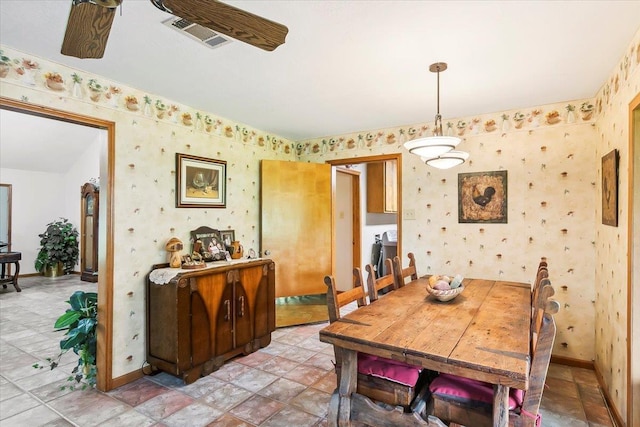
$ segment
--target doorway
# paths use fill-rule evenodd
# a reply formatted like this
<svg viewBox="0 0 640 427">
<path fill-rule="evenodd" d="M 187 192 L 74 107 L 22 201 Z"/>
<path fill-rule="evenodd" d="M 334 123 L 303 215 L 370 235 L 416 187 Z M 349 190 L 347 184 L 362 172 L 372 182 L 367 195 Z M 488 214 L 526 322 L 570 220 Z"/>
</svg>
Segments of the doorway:
<svg viewBox="0 0 640 427">
<path fill-rule="evenodd" d="M 340 256 L 336 256 L 334 271 L 336 286 L 339 291 L 345 291 L 353 287 L 354 278 L 353 273 L 354 266 L 361 267 L 361 246 L 360 183 L 361 175 L 359 171 L 338 166 L 335 170 L 334 213 L 335 247 L 340 249 Z"/>
<path fill-rule="evenodd" d="M 397 244 L 396 248 L 398 256 L 402 257 L 402 244 L 401 240 L 402 232 L 402 179 L 402 153 L 391 154 L 343 159 L 339 159 L 327 161 L 334 169 L 343 168 L 347 166 L 365 166 L 369 164 L 375 164 L 383 162 L 395 162 L 395 173 L 394 178 L 397 201 L 395 208 L 395 221 L 393 221 L 397 232 Z M 353 262 L 350 267 L 342 265 L 341 269 L 351 272 L 355 266 L 361 268 L 364 272 L 364 266 L 370 262 L 371 244 L 374 240 L 374 236 L 368 236 L 364 230 L 367 224 L 367 220 L 361 220 L 359 226 L 353 232 L 350 238 L 353 243 Z M 366 217 L 368 214 L 362 212 L 367 203 L 363 203 L 361 209 L 361 197 L 353 197 L 353 207 L 354 215 L 360 212 L 360 218 Z M 348 283 L 353 283 L 350 274 Z M 348 253 L 343 259 L 349 259 Z M 335 243 L 340 238 L 336 236 Z"/>
<path fill-rule="evenodd" d="M 97 360 L 97 388 L 102 391 L 107 391 L 115 387 L 112 377 L 112 336 L 113 324 L 112 320 L 113 306 L 113 216 L 112 208 L 115 141 L 115 123 L 86 116 L 0 97 L 0 109 L 94 128 L 106 130 L 107 134 L 106 140 L 100 150 L 100 171 L 101 185 L 105 202 L 100 207 L 100 217 L 105 219 L 100 223 L 99 231 L 99 270 L 105 273 L 100 275 L 98 282 L 98 310 L 99 314 Z M 37 151 L 31 154 L 37 155 Z"/>
</svg>

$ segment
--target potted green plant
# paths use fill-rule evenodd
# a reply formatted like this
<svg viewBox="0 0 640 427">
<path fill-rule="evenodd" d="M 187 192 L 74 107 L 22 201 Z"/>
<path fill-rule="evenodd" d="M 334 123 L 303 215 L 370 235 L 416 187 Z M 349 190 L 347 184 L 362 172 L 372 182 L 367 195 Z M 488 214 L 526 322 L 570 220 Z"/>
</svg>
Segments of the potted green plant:
<svg viewBox="0 0 640 427">
<path fill-rule="evenodd" d="M 62 356 L 71 349 L 79 358 L 77 363 L 67 380 L 72 383 L 69 387 L 74 390 L 76 384 L 82 383 L 82 389 L 96 386 L 96 363 L 97 341 L 96 331 L 97 327 L 97 293 L 91 292 L 75 291 L 67 302 L 72 307 L 56 320 L 54 327 L 56 331 L 65 331 L 65 338 L 60 341 L 60 353 L 56 358 L 46 358 L 51 370 L 58 367 Z M 45 367 L 37 363 L 32 366 L 40 370 Z"/>
<path fill-rule="evenodd" d="M 49 223 L 44 233 L 39 234 L 41 246 L 35 261 L 35 269 L 49 277 L 56 277 L 61 270 L 65 274 L 72 272 L 78 261 L 79 255 L 79 234 L 76 228 L 65 217 Z"/>
</svg>

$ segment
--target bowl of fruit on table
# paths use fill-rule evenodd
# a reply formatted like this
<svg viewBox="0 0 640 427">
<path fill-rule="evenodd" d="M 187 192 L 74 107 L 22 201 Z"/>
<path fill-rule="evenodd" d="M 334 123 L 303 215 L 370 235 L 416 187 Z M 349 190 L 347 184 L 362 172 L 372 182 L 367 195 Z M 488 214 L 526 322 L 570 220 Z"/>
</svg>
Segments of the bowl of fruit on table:
<svg viewBox="0 0 640 427">
<path fill-rule="evenodd" d="M 444 302 L 452 300 L 460 294 L 465 289 L 462 283 L 463 277 L 459 274 L 453 277 L 442 275 L 433 275 L 429 277 L 427 285 L 427 292 L 438 300 Z"/>
</svg>

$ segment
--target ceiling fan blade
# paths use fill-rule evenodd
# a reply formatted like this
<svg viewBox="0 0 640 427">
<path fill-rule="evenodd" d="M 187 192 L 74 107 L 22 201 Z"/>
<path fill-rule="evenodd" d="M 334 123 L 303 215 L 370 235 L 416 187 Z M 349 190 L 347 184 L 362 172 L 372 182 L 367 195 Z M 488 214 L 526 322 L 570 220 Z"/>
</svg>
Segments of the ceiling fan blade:
<svg viewBox="0 0 640 427">
<path fill-rule="evenodd" d="M 283 25 L 215 0 L 151 0 L 156 6 L 177 16 L 238 40 L 268 51 L 272 51 L 285 42 L 285 38 L 289 29 Z"/>
<path fill-rule="evenodd" d="M 103 57 L 113 20 L 115 15 L 115 8 L 104 7 L 99 5 L 87 2 L 79 3 L 73 2 L 71 8 L 64 38 L 61 51 L 63 55 L 71 56 L 81 58 L 101 58 Z"/>
</svg>

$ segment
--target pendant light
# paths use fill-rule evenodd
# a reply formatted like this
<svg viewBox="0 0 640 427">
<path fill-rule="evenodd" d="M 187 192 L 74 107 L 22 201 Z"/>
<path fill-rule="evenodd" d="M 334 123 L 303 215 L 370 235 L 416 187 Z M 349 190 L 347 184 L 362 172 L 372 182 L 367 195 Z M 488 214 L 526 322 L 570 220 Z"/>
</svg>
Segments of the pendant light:
<svg viewBox="0 0 640 427">
<path fill-rule="evenodd" d="M 440 169 L 448 169 L 452 167 L 457 166 L 464 163 L 469 157 L 469 153 L 462 151 L 452 150 L 448 152 L 432 158 L 428 158 L 422 157 L 422 160 L 428 165 Z"/>
<path fill-rule="evenodd" d="M 437 73 L 437 113 L 435 117 L 435 123 L 433 135 L 428 137 L 418 138 L 404 143 L 404 147 L 410 152 L 419 156 L 429 165 L 442 169 L 446 169 L 463 163 L 468 159 L 469 154 L 465 152 L 452 150 L 461 142 L 461 139 L 456 137 L 443 135 L 442 126 L 442 119 L 439 108 L 440 100 L 439 90 L 440 84 L 439 74 L 447 69 L 447 64 L 442 62 L 438 62 L 430 65 L 429 71 Z"/>
</svg>

